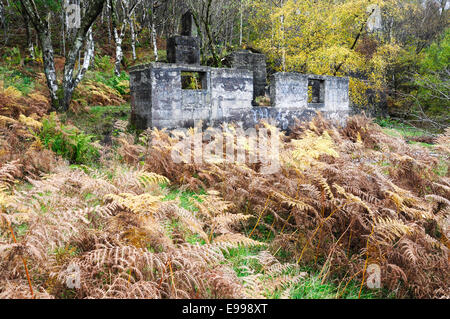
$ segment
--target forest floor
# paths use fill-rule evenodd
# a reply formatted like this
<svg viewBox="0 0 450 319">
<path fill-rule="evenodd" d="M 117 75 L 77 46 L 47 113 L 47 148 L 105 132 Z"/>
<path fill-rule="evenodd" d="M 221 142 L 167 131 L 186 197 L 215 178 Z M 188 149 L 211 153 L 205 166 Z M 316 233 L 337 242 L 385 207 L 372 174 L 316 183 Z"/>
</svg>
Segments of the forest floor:
<svg viewBox="0 0 450 319">
<path fill-rule="evenodd" d="M 86 134 L 91 135 L 101 143 L 111 145 L 113 137 L 120 135 L 120 131 L 113 126 L 118 121 L 129 121 L 130 109 L 129 103 L 117 106 L 95 106 L 87 108 L 85 112 L 78 114 L 71 113 L 60 116 L 63 123 L 70 123 L 79 128 Z M 359 297 L 360 286 L 354 282 L 344 290 L 333 282 L 322 281 L 322 277 L 319 271 L 307 266 L 301 268 L 300 273 L 308 274 L 301 283 L 293 286 L 285 298 L 315 299 L 344 298 L 350 299 L 365 298 L 378 298 L 382 297 L 393 298 L 393 295 L 385 291 L 371 291 L 364 287 L 363 292 Z M 240 279 L 245 281 L 245 277 L 251 275 L 264 275 L 264 269 L 258 261 L 258 255 L 268 247 L 264 245 L 254 247 L 242 246 L 229 249 L 225 252 L 225 264 L 231 267 Z M 201 202 L 200 196 L 208 195 L 203 188 L 196 191 L 180 189 L 176 186 L 172 187 L 161 185 L 166 191 L 163 201 L 178 201 L 180 207 L 196 213 L 198 209 L 192 202 Z M 262 243 L 269 245 L 273 237 L 264 226 L 256 226 L 257 234 L 254 238 Z M 192 236 L 186 240 L 192 244 L 206 244 L 199 236 Z M 264 296 L 268 298 L 281 298 L 281 291 L 273 291 Z M 278 259 L 287 261 L 284 250 L 280 250 Z M 242 228 L 242 232 L 247 236 L 251 229 Z M 274 220 L 269 217 L 265 222 L 270 223 Z M 401 130 L 391 129 L 401 134 Z M 250 224 L 250 228 L 254 226 Z"/>
<path fill-rule="evenodd" d="M 127 74 L 113 78 L 108 61 L 97 58 L 95 71 L 90 71 L 75 95 L 75 100 L 70 112 L 50 115 L 43 76 L 33 68 L 0 66 L 0 257 L 0 298 L 245 298 L 449 298 L 448 217 L 450 213 L 449 132 L 419 142 L 412 137 L 427 136 L 426 132 L 384 123 L 381 127 L 369 119 L 359 116 L 350 118 L 345 126 L 337 127 L 318 116 L 309 123 L 301 123 L 287 136 L 264 124 L 280 141 L 281 172 L 270 175 L 262 174 L 260 164 L 241 164 L 222 161 L 176 164 L 171 155 L 178 140 L 164 131 L 148 130 L 137 134 L 128 127 L 129 112 Z M 381 289 L 369 289 L 366 282 L 374 275 L 369 273 L 370 265 L 377 265 L 381 271 Z M 254 148 L 236 143 L 235 147 L 251 154 Z M 191 130 L 184 137 L 191 137 L 199 132 Z M 226 132 L 235 133 L 231 125 Z"/>
</svg>

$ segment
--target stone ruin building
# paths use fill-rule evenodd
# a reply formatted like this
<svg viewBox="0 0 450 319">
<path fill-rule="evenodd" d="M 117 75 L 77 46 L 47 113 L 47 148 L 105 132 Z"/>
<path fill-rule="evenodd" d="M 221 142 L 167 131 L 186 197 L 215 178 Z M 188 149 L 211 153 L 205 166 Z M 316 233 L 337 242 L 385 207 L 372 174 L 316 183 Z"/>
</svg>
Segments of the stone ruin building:
<svg viewBox="0 0 450 319">
<path fill-rule="evenodd" d="M 148 127 L 166 128 L 170 129 L 193 127 L 197 121 L 202 121 L 205 126 L 216 126 L 224 122 L 238 122 L 245 128 L 252 127 L 264 118 L 285 130 L 295 123 L 296 118 L 301 120 L 310 118 L 320 111 L 325 117 L 340 121 L 346 118 L 350 111 L 348 94 L 349 86 L 349 78 L 307 74 L 279 72 L 271 75 L 269 83 L 270 106 L 258 106 L 256 102 L 257 98 L 266 95 L 266 59 L 264 55 L 243 50 L 231 54 L 231 68 L 215 68 L 200 65 L 200 39 L 194 35 L 192 16 L 188 11 L 182 18 L 182 33 L 167 40 L 167 55 L 168 63 L 152 63 L 133 67 L 130 71 L 131 110 L 131 122 L 137 129 L 144 129 Z"/>
</svg>

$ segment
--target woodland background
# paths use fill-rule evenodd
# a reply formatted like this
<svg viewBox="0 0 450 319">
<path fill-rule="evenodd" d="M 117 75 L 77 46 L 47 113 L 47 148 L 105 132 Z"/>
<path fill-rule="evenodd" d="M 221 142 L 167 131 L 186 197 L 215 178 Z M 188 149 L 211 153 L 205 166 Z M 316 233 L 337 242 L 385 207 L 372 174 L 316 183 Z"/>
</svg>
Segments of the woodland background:
<svg viewBox="0 0 450 319">
<path fill-rule="evenodd" d="M 344 1 L 246 0 L 156 0 L 78 1 L 82 8 L 83 26 L 79 29 L 69 28 L 68 19 L 71 12 L 62 1 L 3 1 L 0 7 L 0 20 L 3 32 L 0 44 L 4 60 L 25 65 L 41 63 L 45 68 L 54 108 L 68 109 L 74 89 L 83 78 L 89 65 L 114 63 L 115 81 L 125 79 L 121 72 L 133 64 L 165 59 L 165 39 L 180 32 L 180 17 L 188 8 L 193 12 L 201 40 L 203 63 L 215 66 L 226 65 L 226 56 L 233 50 L 246 47 L 268 54 L 269 73 L 284 71 L 349 76 L 351 84 L 351 101 L 356 108 L 365 109 L 368 113 L 404 119 L 412 124 L 426 126 L 438 130 L 448 125 L 449 93 L 449 4 L 447 0 L 348 0 Z M 60 74 L 64 65 L 64 77 Z"/>
</svg>

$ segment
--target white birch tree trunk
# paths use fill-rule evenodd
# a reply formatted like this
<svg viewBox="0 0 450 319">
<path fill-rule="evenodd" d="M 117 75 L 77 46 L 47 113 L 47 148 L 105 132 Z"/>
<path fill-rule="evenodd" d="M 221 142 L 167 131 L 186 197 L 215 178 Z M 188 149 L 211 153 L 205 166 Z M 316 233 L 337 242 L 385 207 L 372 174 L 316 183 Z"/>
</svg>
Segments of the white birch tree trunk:
<svg viewBox="0 0 450 319">
<path fill-rule="evenodd" d="M 129 3 L 128 0 L 112 0 L 112 6 L 111 13 L 113 24 L 113 30 L 116 48 L 116 55 L 115 68 L 114 72 L 116 76 L 120 76 L 120 67 L 123 57 L 123 53 L 122 44 L 125 33 L 127 23 L 131 22 L 131 17 L 135 9 L 140 2 L 140 0 L 136 1 L 130 8 L 128 7 Z M 116 10 L 117 8 L 117 2 L 119 2 L 121 6 L 123 14 L 122 20 L 123 22 L 120 28 L 120 33 L 118 27 L 118 15 Z"/>
<path fill-rule="evenodd" d="M 64 58 L 66 55 L 66 42 L 65 44 L 66 34 L 65 30 L 66 22 L 66 15 L 65 10 L 62 10 L 61 14 L 62 16 L 62 48 Z"/>
<path fill-rule="evenodd" d="M 136 61 L 136 35 L 134 26 L 134 22 L 132 18 L 130 18 L 129 21 L 131 37 L 132 56 L 133 61 Z"/>
<path fill-rule="evenodd" d="M 123 56 L 122 43 L 124 35 L 125 25 L 125 21 L 120 32 L 120 34 L 116 27 L 113 31 L 114 33 L 115 44 L 116 50 L 115 49 L 116 54 L 115 61 L 115 68 L 114 72 L 116 76 L 120 76 L 121 63 Z"/>
<path fill-rule="evenodd" d="M 54 55 L 53 46 L 52 46 L 50 33 L 46 30 L 39 33 L 39 40 L 41 44 L 42 50 L 44 69 L 44 73 L 46 77 L 52 103 L 53 106 L 57 105 L 59 100 L 57 94 L 58 90 L 58 86 L 55 66 L 54 61 Z"/>
<path fill-rule="evenodd" d="M 157 35 L 156 30 L 154 24 L 152 24 L 152 41 L 153 49 L 155 60 L 156 61 L 160 60 L 159 59 L 157 43 Z"/>
<path fill-rule="evenodd" d="M 74 82 L 74 87 L 76 87 L 82 80 L 87 70 L 88 70 L 95 53 L 95 46 L 93 38 L 92 26 L 87 33 L 86 44 L 86 48 L 84 54 L 83 64 L 79 70 Z"/>
<path fill-rule="evenodd" d="M 283 15 L 282 14 L 280 18 L 281 22 L 281 26 L 282 40 L 282 68 L 283 72 L 286 72 L 286 54 L 285 35 L 285 16 Z M 284 0 L 281 0 L 281 9 L 284 5 Z"/>
<path fill-rule="evenodd" d="M 157 44 L 157 35 L 155 26 L 154 7 L 154 0 L 152 0 L 151 3 L 151 8 L 150 25 L 151 35 L 153 50 L 155 61 L 157 61 L 159 60 Z"/>
<path fill-rule="evenodd" d="M 240 23 L 239 40 L 239 46 L 242 46 L 243 38 L 243 1 L 245 0 L 241 0 L 240 11 Z"/>
<path fill-rule="evenodd" d="M 107 24 L 108 26 L 108 43 L 111 43 L 112 41 L 111 23 L 110 18 L 111 5 L 110 2 L 112 0 L 107 0 L 106 5 Z"/>
</svg>

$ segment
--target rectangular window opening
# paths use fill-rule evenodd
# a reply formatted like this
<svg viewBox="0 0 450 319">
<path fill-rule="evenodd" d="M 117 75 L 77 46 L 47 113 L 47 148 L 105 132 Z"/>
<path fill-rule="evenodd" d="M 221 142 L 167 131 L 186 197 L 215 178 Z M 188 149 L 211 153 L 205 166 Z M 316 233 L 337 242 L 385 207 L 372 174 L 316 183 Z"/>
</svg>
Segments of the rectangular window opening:
<svg viewBox="0 0 450 319">
<path fill-rule="evenodd" d="M 206 78 L 206 72 L 190 72 L 185 71 L 181 72 L 181 79 L 182 89 L 185 90 L 205 90 L 207 89 Z"/>
<path fill-rule="evenodd" d="M 308 103 L 324 103 L 324 86 L 325 82 L 324 80 L 310 79 L 308 81 Z"/>
</svg>

